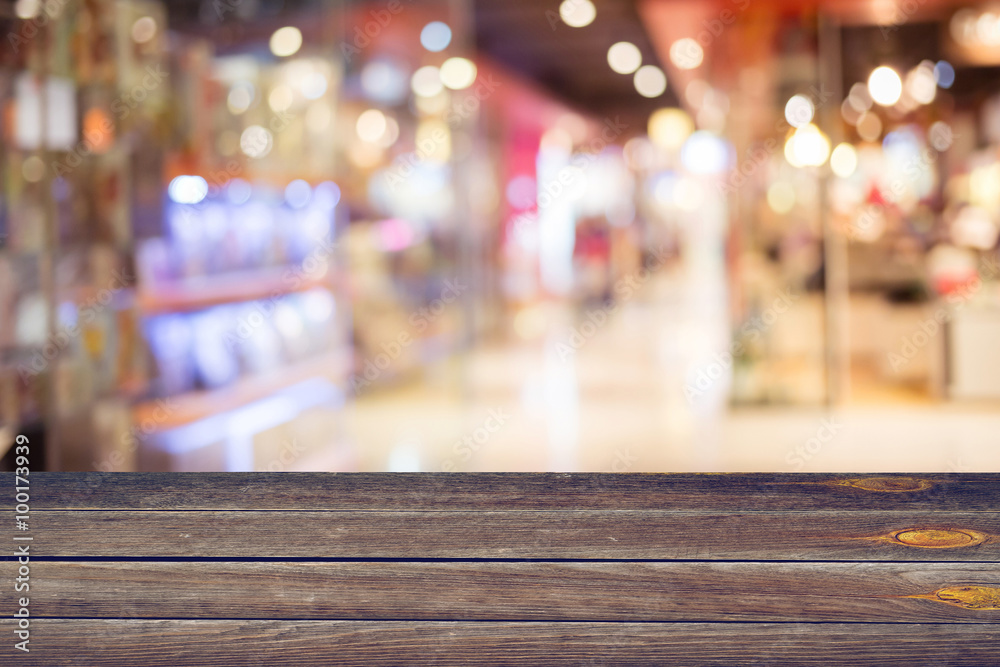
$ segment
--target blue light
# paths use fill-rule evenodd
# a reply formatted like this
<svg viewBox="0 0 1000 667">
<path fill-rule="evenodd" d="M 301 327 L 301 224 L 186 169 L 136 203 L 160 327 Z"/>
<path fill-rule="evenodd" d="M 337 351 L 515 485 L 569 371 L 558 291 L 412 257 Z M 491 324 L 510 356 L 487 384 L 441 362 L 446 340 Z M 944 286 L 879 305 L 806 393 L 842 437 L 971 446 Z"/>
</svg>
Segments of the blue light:
<svg viewBox="0 0 1000 667">
<path fill-rule="evenodd" d="M 287 185 L 285 191 L 285 198 L 287 203 L 293 208 L 300 209 L 308 205 L 312 195 L 311 188 L 307 182 L 298 178 Z"/>
<path fill-rule="evenodd" d="M 450 44 L 452 37 L 452 31 L 448 25 L 439 21 L 434 21 L 426 25 L 422 30 L 420 38 L 421 43 L 428 51 L 435 52 L 439 52 L 445 49 Z"/>
<path fill-rule="evenodd" d="M 64 327 L 73 327 L 77 325 L 78 312 L 76 304 L 71 301 L 67 301 L 60 304 L 58 310 L 58 317 L 60 325 Z"/>
<path fill-rule="evenodd" d="M 333 210 L 337 205 L 341 198 L 341 191 L 338 185 L 331 181 L 326 181 L 319 184 L 316 188 L 313 196 L 315 204 L 320 208 L 326 210 Z"/>
<path fill-rule="evenodd" d="M 227 197 L 232 204 L 240 205 L 248 201 L 252 193 L 252 187 L 246 180 L 235 178 L 228 183 L 226 190 Z"/>
<path fill-rule="evenodd" d="M 955 71 L 952 65 L 945 60 L 941 60 L 934 66 L 934 73 L 935 79 L 939 87 L 943 89 L 949 89 L 953 84 L 955 80 Z"/>
</svg>

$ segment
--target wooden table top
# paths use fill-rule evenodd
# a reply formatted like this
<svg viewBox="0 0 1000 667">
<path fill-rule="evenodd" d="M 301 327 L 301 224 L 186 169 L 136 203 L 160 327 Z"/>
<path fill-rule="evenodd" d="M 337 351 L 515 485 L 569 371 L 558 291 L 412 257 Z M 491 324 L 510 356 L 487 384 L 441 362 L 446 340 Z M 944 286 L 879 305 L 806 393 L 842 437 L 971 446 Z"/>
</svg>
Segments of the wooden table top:
<svg viewBox="0 0 1000 667">
<path fill-rule="evenodd" d="M 303 665 L 1000 665 L 1000 474 L 839 475 L 833 474 L 257 474 L 32 473 L 30 532 L 8 531 L 8 545 L 30 544 L 30 592 L 13 592 L 18 557 L 6 554 L 4 608 L 14 610 L 19 596 L 30 597 L 30 653 L 14 650 L 17 619 L 5 612 L 1 665 L 188 666 Z M 14 489 L 14 475 L 3 473 L 6 488 Z"/>
</svg>

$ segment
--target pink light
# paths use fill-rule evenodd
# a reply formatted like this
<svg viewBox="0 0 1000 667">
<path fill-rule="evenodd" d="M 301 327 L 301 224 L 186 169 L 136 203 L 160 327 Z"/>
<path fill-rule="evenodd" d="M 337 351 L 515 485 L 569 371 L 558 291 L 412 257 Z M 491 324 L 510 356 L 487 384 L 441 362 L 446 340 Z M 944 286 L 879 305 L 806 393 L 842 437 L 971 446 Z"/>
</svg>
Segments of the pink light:
<svg viewBox="0 0 1000 667">
<path fill-rule="evenodd" d="M 403 219 L 395 218 L 383 220 L 377 223 L 377 232 L 380 246 L 384 251 L 393 252 L 399 251 L 411 245 L 415 239 L 415 234 L 409 222 Z"/>
</svg>

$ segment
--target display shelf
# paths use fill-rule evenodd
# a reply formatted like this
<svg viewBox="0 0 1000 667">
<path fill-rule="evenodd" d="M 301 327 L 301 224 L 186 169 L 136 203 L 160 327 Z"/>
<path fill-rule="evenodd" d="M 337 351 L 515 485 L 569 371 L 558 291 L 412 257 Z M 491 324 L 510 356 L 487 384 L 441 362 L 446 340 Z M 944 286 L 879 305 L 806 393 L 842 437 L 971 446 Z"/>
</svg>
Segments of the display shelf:
<svg viewBox="0 0 1000 667">
<path fill-rule="evenodd" d="M 247 405 L 307 379 L 315 377 L 326 377 L 338 383 L 342 380 L 349 362 L 349 352 L 343 349 L 334 351 L 290 365 L 278 371 L 264 375 L 242 377 L 232 385 L 219 389 L 194 391 L 161 399 L 144 401 L 133 406 L 132 413 L 133 422 L 141 427 L 145 433 L 168 430 Z"/>
<path fill-rule="evenodd" d="M 270 298 L 286 294 L 305 291 L 315 288 L 333 288 L 333 282 L 329 273 L 319 278 L 311 278 L 295 274 L 296 267 L 283 266 L 260 270 L 236 272 L 189 279 L 172 283 L 167 283 L 154 287 L 142 287 L 137 291 L 136 300 L 140 311 L 144 314 L 154 314 L 193 311 L 224 304 Z"/>
</svg>

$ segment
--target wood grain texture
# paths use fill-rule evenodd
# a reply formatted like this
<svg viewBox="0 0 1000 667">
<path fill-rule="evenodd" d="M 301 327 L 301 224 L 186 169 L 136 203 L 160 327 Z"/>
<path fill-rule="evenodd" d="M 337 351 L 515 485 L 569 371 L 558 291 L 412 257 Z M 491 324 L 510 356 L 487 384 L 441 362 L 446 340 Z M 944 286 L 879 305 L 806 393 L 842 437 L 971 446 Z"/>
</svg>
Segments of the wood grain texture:
<svg viewBox="0 0 1000 667">
<path fill-rule="evenodd" d="M 1000 596 L 1000 569 L 992 564 L 783 563 L 647 563 L 457 562 L 435 563 L 391 562 L 38 562 L 33 566 L 32 613 L 39 617 L 150 618 L 219 618 L 362 620 L 386 619 L 467 620 L 857 622 L 913 622 L 1000 623 L 1000 607 L 990 609 L 993 597 Z"/>
<path fill-rule="evenodd" d="M 918 665 L 987 667 L 996 664 L 1000 649 L 1000 629 L 986 625 L 831 624 L 535 623 L 301 621 L 39 620 L 33 625 L 32 652 L 12 658 L 9 644 L 0 650 L 6 664 L 52 667 L 189 667 L 263 667 L 277 664 L 304 667 L 339 665 L 375 666 L 432 665 L 439 667 L 464 667 L 470 665 L 618 666 L 659 665 L 776 665 L 869 665 L 911 667 Z M 0 632 L 11 637 L 12 620 L 0 620 Z"/>
<path fill-rule="evenodd" d="M 1000 666 L 1000 475 L 967 475 L 217 474 L 42 474 L 31 475 L 31 653 L 14 652 L 13 618 L 0 618 L 0 631 L 11 639 L 0 651 L 0 664 L 124 666 L 345 665 L 971 665 Z M 8 569 L 17 566 L 9 552 L 3 554 Z"/>
<path fill-rule="evenodd" d="M 337 512 L 209 511 L 33 511 L 33 528 L 44 533 L 45 545 L 38 544 L 38 557 L 61 557 L 310 558 L 476 558 L 712 560 L 893 560 L 1000 561 L 1000 514 L 969 514 L 953 512 L 772 512 L 715 514 L 671 511 L 585 511 L 425 512 L 341 511 Z M 929 548 L 905 545 L 890 537 L 913 529 L 968 530 L 988 537 L 978 544 L 948 548 Z"/>
<path fill-rule="evenodd" d="M 671 474 L 441 473 L 35 473 L 32 477 L 33 508 L 38 509 L 384 510 L 468 511 L 531 510 L 655 510 L 706 511 L 921 510 L 995 513 L 1000 506 L 1000 484 L 996 475 L 980 474 L 875 475 L 839 474 Z M 13 475 L 4 472 L 3 483 L 13 485 Z"/>
</svg>

